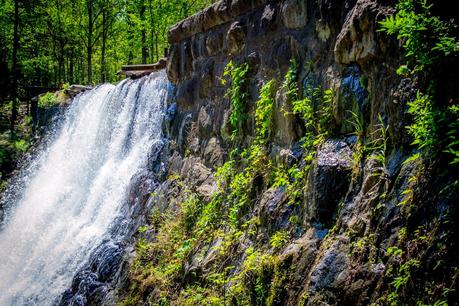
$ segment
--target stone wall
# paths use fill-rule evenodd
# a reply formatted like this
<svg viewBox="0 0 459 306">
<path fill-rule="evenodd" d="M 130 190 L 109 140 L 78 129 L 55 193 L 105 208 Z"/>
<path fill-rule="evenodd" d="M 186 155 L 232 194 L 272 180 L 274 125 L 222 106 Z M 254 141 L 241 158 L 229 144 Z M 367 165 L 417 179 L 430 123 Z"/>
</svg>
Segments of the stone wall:
<svg viewBox="0 0 459 306">
<path fill-rule="evenodd" d="M 391 99 L 391 92 L 398 80 L 392 72 L 398 63 L 398 55 L 387 39 L 381 39 L 383 34 L 376 31 L 376 23 L 394 10 L 379 1 L 313 1 L 301 0 L 269 1 L 263 0 L 241 1 L 220 1 L 172 27 L 169 33 L 171 47 L 167 70 L 169 78 L 177 87 L 177 104 L 180 118 L 176 122 L 173 131 L 179 141 L 179 148 L 183 149 L 186 137 L 178 134 L 185 132 L 190 121 L 197 123 L 200 153 L 205 152 L 208 139 L 216 137 L 219 143 L 225 143 L 224 129 L 229 111 L 229 102 L 225 95 L 226 87 L 221 84 L 224 67 L 231 60 L 237 63 L 247 62 L 251 65 L 250 76 L 251 101 L 255 101 L 261 84 L 272 78 L 282 81 L 291 59 L 295 58 L 301 63 L 301 83 L 332 88 L 336 91 L 335 115 L 336 129 L 343 134 L 350 131 L 346 121 L 349 110 L 359 109 L 368 121 L 374 121 L 379 113 L 387 114 L 387 120 L 400 122 L 399 110 Z M 275 142 L 282 147 L 291 145 L 298 137 L 293 119 L 276 116 L 276 129 Z M 276 106 L 279 111 L 285 101 L 285 93 L 277 96 Z M 395 134 L 400 128 L 399 123 L 393 123 L 390 130 Z"/>
<path fill-rule="evenodd" d="M 179 212 L 189 192 L 194 193 L 206 206 L 217 189 L 215 169 L 228 159 L 228 153 L 235 147 L 246 148 L 253 140 L 255 103 L 262 85 L 274 78 L 277 82 L 273 119 L 273 135 L 265 148 L 271 164 L 287 166 L 297 165 L 304 174 L 299 199 L 291 206 L 289 190 L 283 187 L 275 187 L 264 177 L 253 178 L 250 199 L 242 220 L 256 220 L 254 239 L 247 230 L 233 242 L 231 254 L 220 254 L 218 250 L 223 238 L 210 237 L 192 250 L 169 291 L 160 294 L 161 282 L 155 279 L 151 282 L 135 279 L 123 285 L 128 293 L 120 291 L 121 297 L 136 303 L 165 298 L 173 304 L 184 304 L 182 298 L 193 298 L 193 287 L 225 297 L 231 282 L 218 289 L 213 288 L 209 280 L 213 273 L 228 271 L 227 280 L 241 272 L 250 246 L 277 258 L 280 269 L 286 271 L 271 303 L 277 305 L 386 305 L 394 291 L 391 283 L 400 264 L 408 260 L 387 253 L 388 248 L 397 244 L 412 259 L 418 260 L 423 272 L 398 292 L 398 297 L 408 305 L 441 298 L 436 291 L 426 298 L 423 290 L 432 284 L 441 289 L 454 283 L 436 280 L 431 258 L 446 260 L 456 249 L 451 245 L 451 251 L 431 250 L 415 238 L 421 231 L 433 247 L 435 240 L 447 241 L 453 232 L 441 229 L 437 219 L 454 220 L 457 195 L 452 192 L 439 193 L 450 181 L 446 161 L 438 160 L 435 167 L 428 170 L 424 159 L 410 160 L 413 150 L 406 128 L 410 119 L 406 112 L 406 103 L 416 95 L 416 80 L 402 79 L 395 72 L 402 60 L 398 43 L 377 30 L 379 21 L 395 11 L 386 0 L 223 0 L 174 26 L 169 33 L 170 49 L 167 70 L 170 81 L 175 84 L 175 102 L 169 106 L 165 129 L 170 139 L 167 180 L 162 182 L 150 200 L 157 212 Z M 307 164 L 299 140 L 304 134 L 304 125 L 300 119 L 288 112 L 292 107 L 282 83 L 292 58 L 299 62 L 299 82 L 303 89 L 314 87 L 333 89 L 331 130 L 314 152 L 311 164 Z M 234 144 L 229 138 L 228 120 L 231 109 L 230 101 L 225 95 L 228 85 L 221 82 L 225 67 L 231 60 L 236 64 L 249 63 L 248 86 L 250 96 L 242 143 Z M 370 153 L 360 159 L 355 155 L 359 148 L 352 113 L 359 117 L 365 134 L 360 136 L 368 147 L 381 133 L 381 123 L 387 128 L 387 150 L 383 153 L 385 161 L 382 168 Z M 291 238 L 282 249 L 274 250 L 269 240 L 276 231 L 290 232 Z M 420 190 L 429 190 L 414 196 L 415 206 L 407 208 L 400 205 L 408 191 L 416 193 Z M 151 234 L 138 234 L 146 241 L 155 241 L 155 223 L 147 225 Z M 232 232 L 225 222 L 217 225 L 222 233 Z M 419 190 L 413 191 L 413 177 L 417 178 Z M 442 271 L 448 276 L 454 271 L 445 266 Z M 413 243 L 420 243 L 413 252 Z M 236 203 L 222 203 L 229 206 Z"/>
</svg>

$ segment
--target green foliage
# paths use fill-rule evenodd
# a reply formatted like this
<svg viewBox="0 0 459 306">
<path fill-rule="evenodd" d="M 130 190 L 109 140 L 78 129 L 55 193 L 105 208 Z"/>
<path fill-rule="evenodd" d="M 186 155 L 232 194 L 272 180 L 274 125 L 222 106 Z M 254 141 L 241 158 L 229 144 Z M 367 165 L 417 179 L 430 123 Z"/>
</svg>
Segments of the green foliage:
<svg viewBox="0 0 459 306">
<path fill-rule="evenodd" d="M 249 68 L 247 63 L 239 66 L 235 65 L 231 60 L 226 66 L 224 72 L 224 76 L 228 78 L 231 82 L 227 92 L 227 95 L 231 102 L 231 113 L 229 117 L 229 122 L 232 128 L 231 135 L 233 141 L 239 136 L 241 135 L 243 129 L 244 123 L 247 118 L 246 111 L 247 101 L 249 97 L 247 85 L 247 76 Z"/>
<path fill-rule="evenodd" d="M 290 178 L 286 168 L 285 165 L 281 164 L 282 165 L 277 166 L 272 173 L 272 187 L 283 187 L 288 186 L 290 182 Z"/>
<path fill-rule="evenodd" d="M 448 142 L 446 148 L 446 152 L 451 154 L 453 158 L 451 164 L 455 164 L 459 163 L 459 105 L 455 105 L 449 106 L 447 114 L 447 118 L 449 123 L 448 126 L 448 130 L 447 134 L 448 138 Z"/>
<path fill-rule="evenodd" d="M 55 93 L 49 92 L 47 92 L 39 97 L 38 103 L 39 107 L 44 108 L 50 107 L 55 105 L 56 103 L 57 105 L 57 99 Z"/>
<path fill-rule="evenodd" d="M 411 66 L 416 71 L 421 71 L 426 68 L 430 67 L 440 59 L 451 54 L 459 52 L 459 44 L 456 38 L 451 33 L 454 26 L 451 22 L 442 21 L 439 17 L 432 15 L 431 10 L 432 5 L 428 5 L 427 0 L 400 0 L 396 6 L 396 13 L 380 22 L 381 27 L 380 31 L 383 31 L 390 35 L 395 35 L 402 43 Z"/>
<path fill-rule="evenodd" d="M 283 247 L 287 243 L 289 239 L 289 235 L 286 231 L 282 230 L 280 230 L 275 233 L 272 236 L 270 240 L 270 245 L 275 249 L 279 249 Z"/>
<path fill-rule="evenodd" d="M 293 59 L 290 60 L 290 66 L 285 76 L 284 85 L 287 91 L 287 97 L 289 101 L 296 101 L 300 99 L 300 94 L 298 86 L 299 70 L 299 66 L 297 60 L 293 58 Z"/>
<path fill-rule="evenodd" d="M 414 138 L 412 144 L 417 146 L 420 149 L 432 150 L 437 144 L 438 135 L 437 134 L 437 118 L 438 114 L 434 111 L 430 96 L 421 94 L 418 90 L 415 100 L 408 102 L 408 113 L 412 115 L 413 119 L 413 123 L 407 127 L 408 133 Z"/>
<path fill-rule="evenodd" d="M 387 176 L 387 171 L 386 167 L 387 163 L 388 139 L 388 127 L 384 123 L 381 114 L 378 114 L 378 122 L 376 130 L 372 134 L 372 138 L 373 138 L 365 149 L 365 151 L 372 155 L 369 158 L 377 162 L 378 166 L 376 168 L 376 172 L 372 174 L 383 178 Z"/>
<path fill-rule="evenodd" d="M 331 128 L 332 119 L 333 115 L 332 116 L 333 107 L 334 93 L 332 89 L 327 89 L 323 91 L 322 96 L 317 114 L 319 119 L 318 128 L 318 133 L 322 135 L 327 136 Z"/>
<path fill-rule="evenodd" d="M 163 50 L 169 47 L 167 32 L 172 25 L 214 2 L 214 0 L 173 0 L 136 0 L 131 1 L 109 0 L 60 0 L 56 1 L 19 1 L 20 45 L 17 53 L 22 78 L 19 84 L 57 87 L 61 84 L 72 83 L 89 83 L 88 68 L 88 54 L 92 59 L 92 81 L 97 84 L 106 81 L 114 82 L 120 79 L 116 74 L 122 65 L 146 62 L 153 63 L 163 57 Z M 0 59 L 6 59 L 10 68 L 12 65 L 14 0 L 1 0 L 0 5 Z M 11 77 L 13 71 L 9 71 Z"/>
<path fill-rule="evenodd" d="M 17 140 L 14 142 L 14 146 L 16 150 L 23 153 L 26 152 L 29 147 L 29 143 L 24 139 L 19 139 L 21 140 Z"/>
<path fill-rule="evenodd" d="M 181 204 L 181 210 L 184 216 L 182 220 L 183 224 L 183 227 L 188 234 L 193 230 L 196 223 L 201 213 L 203 204 L 199 199 L 196 194 L 189 192 L 188 191 L 188 195 L 185 200 Z"/>
<path fill-rule="evenodd" d="M 364 144 L 365 138 L 365 128 L 362 116 L 352 111 L 349 111 L 352 117 L 352 120 L 346 120 L 355 128 L 353 133 L 357 138 L 356 144 L 355 144 L 352 157 L 353 159 L 353 172 L 355 175 L 358 174 L 361 163 L 366 149 Z"/>
<path fill-rule="evenodd" d="M 395 35 L 402 43 L 408 62 L 397 69 L 397 74 L 406 77 L 418 73 L 429 81 L 429 87 L 427 92 L 431 94 L 435 92 L 435 80 L 431 80 L 430 74 L 436 64 L 446 61 L 449 57 L 456 56 L 459 52 L 459 43 L 454 33 L 455 25 L 453 20 L 445 21 L 432 14 L 432 5 L 426 0 L 400 0 L 396 7 L 396 13 L 380 22 L 381 30 L 391 35 Z M 413 138 L 413 143 L 419 149 L 431 153 L 436 153 L 438 149 L 444 148 L 445 152 L 452 154 L 453 158 L 452 163 L 458 163 L 457 122 L 458 116 L 455 105 L 451 105 L 446 109 L 442 109 L 438 101 L 434 101 L 432 96 L 418 91 L 415 99 L 408 103 L 408 112 L 413 118 L 413 123 L 407 126 L 408 132 Z M 448 120 L 448 140 L 438 139 L 439 131 L 443 130 L 445 116 Z"/>
<path fill-rule="evenodd" d="M 231 285 L 228 291 L 228 295 L 237 301 L 237 305 L 270 305 L 274 301 L 279 284 L 282 278 L 278 265 L 279 265 L 277 257 L 269 254 L 263 254 L 260 250 L 256 250 L 252 247 L 249 247 L 245 253 L 245 259 L 242 265 L 241 272 L 239 273 L 230 280 Z"/>
<path fill-rule="evenodd" d="M 274 102 L 273 97 L 275 86 L 275 80 L 271 80 L 262 86 L 260 93 L 260 97 L 256 104 L 255 116 L 255 120 L 256 124 L 255 131 L 256 137 L 255 142 L 263 145 L 269 140 L 272 133 L 273 115 L 273 108 Z"/>
<path fill-rule="evenodd" d="M 304 92 L 298 87 L 298 64 L 296 60 L 292 60 L 289 70 L 287 71 L 283 85 L 287 90 L 287 97 L 292 106 L 292 113 L 300 117 L 302 120 L 306 129 L 306 132 L 301 141 L 305 150 L 309 151 L 317 146 L 330 132 L 333 115 L 332 115 L 334 95 L 333 91 L 329 89 L 324 90 L 320 88 L 307 87 Z"/>
</svg>

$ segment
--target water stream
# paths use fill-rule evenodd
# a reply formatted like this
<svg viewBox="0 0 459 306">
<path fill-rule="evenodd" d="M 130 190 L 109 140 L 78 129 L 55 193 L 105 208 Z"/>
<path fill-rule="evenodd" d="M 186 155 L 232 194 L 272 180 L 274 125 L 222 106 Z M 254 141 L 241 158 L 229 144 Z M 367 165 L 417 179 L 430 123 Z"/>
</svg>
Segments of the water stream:
<svg viewBox="0 0 459 306">
<path fill-rule="evenodd" d="M 26 168 L 21 170 L 20 177 L 6 190 L 3 201 L 11 207 L 0 232 L 0 305 L 52 305 L 58 303 L 63 292 L 71 285 L 73 277 L 83 267 L 98 246 L 114 238 L 112 234 L 123 235 L 123 231 L 113 229 L 122 218 L 123 206 L 127 205 L 128 192 L 132 179 L 147 167 L 152 149 L 162 144 L 162 123 L 164 115 L 168 85 L 166 74 L 162 71 L 138 80 L 125 80 L 116 86 L 105 84 L 76 97 L 66 111 L 62 123 L 49 135 L 46 143 Z"/>
</svg>

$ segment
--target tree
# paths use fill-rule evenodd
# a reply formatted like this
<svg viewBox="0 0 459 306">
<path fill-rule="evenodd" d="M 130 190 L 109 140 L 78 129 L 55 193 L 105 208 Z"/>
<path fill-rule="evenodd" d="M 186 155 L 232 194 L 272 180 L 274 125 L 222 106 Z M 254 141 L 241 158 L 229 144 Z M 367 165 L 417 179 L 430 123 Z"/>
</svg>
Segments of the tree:
<svg viewBox="0 0 459 306">
<path fill-rule="evenodd" d="M 15 131 L 15 124 L 17 119 L 18 113 L 18 86 L 19 70 L 18 61 L 19 39 L 19 24 L 20 20 L 19 13 L 19 0 L 14 0 L 14 22 L 13 38 L 12 61 L 12 69 L 13 73 L 12 84 L 12 110 L 11 114 L 10 125 L 11 137 L 15 138 L 14 137 Z"/>
</svg>

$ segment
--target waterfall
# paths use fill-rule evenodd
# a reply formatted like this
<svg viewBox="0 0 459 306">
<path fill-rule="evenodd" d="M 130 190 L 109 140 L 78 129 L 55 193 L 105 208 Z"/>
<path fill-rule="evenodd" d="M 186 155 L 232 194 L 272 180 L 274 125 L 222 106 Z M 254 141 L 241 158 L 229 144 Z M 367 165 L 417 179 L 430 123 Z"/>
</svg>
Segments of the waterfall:
<svg viewBox="0 0 459 306">
<path fill-rule="evenodd" d="M 125 80 L 116 86 L 105 84 L 76 97 L 66 111 L 59 127 L 51 132 L 46 143 L 26 168 L 21 170 L 21 179 L 15 180 L 5 193 L 5 199 L 10 209 L 0 233 L 0 305 L 50 305 L 58 303 L 65 290 L 71 285 L 73 277 L 81 269 L 100 245 L 114 239 L 114 235 L 123 235 L 123 230 L 115 229 L 122 220 L 128 200 L 129 187 L 133 179 L 149 165 L 151 152 L 162 144 L 162 125 L 169 86 L 165 72 L 161 71 L 138 80 Z"/>
</svg>

